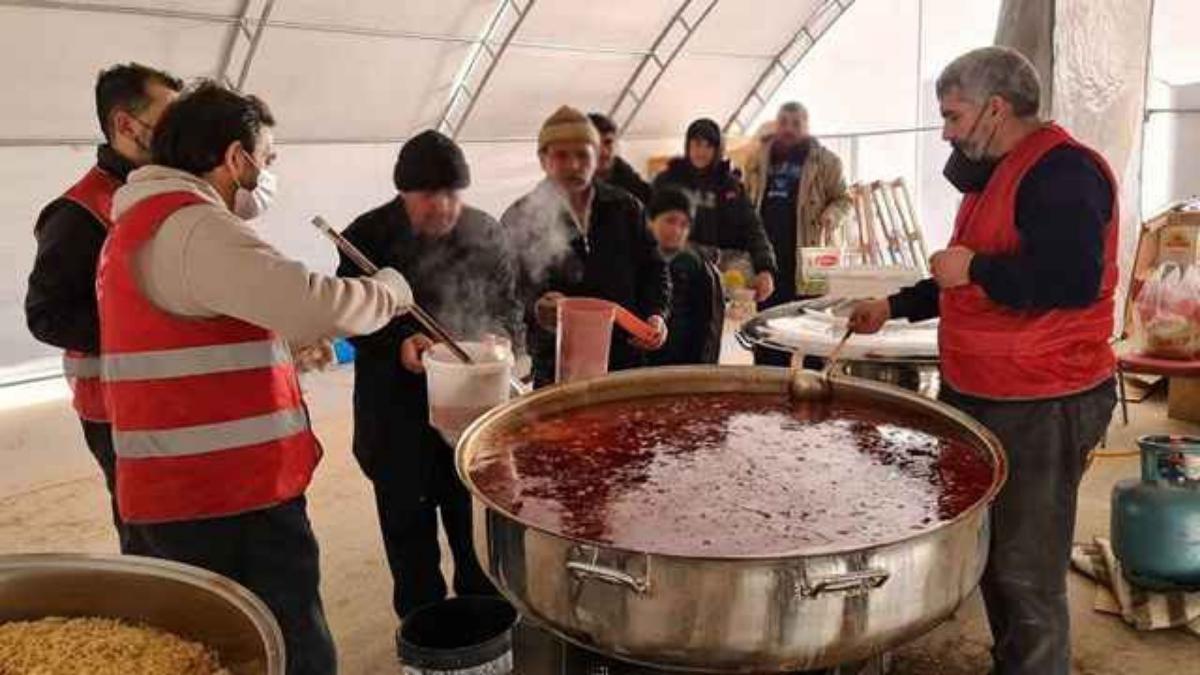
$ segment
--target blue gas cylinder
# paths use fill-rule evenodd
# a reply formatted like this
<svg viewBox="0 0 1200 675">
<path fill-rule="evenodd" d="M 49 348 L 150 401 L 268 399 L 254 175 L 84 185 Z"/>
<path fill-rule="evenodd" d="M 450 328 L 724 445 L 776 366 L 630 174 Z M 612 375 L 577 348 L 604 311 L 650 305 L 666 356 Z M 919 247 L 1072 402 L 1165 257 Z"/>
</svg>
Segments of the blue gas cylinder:
<svg viewBox="0 0 1200 675">
<path fill-rule="evenodd" d="M 1112 495 L 1111 532 L 1115 554 L 1122 564 L 1127 578 L 1137 586 L 1153 590 L 1200 589 L 1200 436 L 1150 435 L 1138 439 L 1141 457 L 1141 478 L 1124 480 L 1115 485 Z"/>
</svg>

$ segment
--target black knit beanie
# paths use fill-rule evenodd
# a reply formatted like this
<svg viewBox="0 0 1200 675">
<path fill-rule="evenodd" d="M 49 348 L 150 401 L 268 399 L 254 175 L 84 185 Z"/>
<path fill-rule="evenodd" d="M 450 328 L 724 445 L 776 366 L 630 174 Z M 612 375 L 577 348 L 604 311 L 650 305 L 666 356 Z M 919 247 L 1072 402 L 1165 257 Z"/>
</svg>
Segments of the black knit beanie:
<svg viewBox="0 0 1200 675">
<path fill-rule="evenodd" d="M 470 186 L 470 172 L 462 150 L 453 140 L 434 130 L 427 130 L 407 141 L 400 151 L 394 170 L 394 184 L 399 191 L 432 191 L 448 189 L 462 189 Z"/>
<path fill-rule="evenodd" d="M 664 185 L 654 191 L 647 207 L 647 215 L 652 220 L 665 213 L 672 211 L 681 211 L 687 214 L 689 220 L 694 220 L 694 203 L 688 192 L 673 185 Z"/>
</svg>

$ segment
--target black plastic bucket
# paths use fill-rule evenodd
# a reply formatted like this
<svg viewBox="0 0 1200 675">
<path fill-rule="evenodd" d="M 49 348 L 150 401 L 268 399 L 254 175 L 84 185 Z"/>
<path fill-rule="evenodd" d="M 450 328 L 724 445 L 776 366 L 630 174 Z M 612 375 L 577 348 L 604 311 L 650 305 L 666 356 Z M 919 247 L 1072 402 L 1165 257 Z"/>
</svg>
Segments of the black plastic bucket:
<svg viewBox="0 0 1200 675">
<path fill-rule="evenodd" d="M 513 672 L 512 629 L 519 617 L 514 608 L 502 598 L 469 596 L 448 599 L 417 609 L 405 619 L 397 638 L 398 653 L 406 675 L 448 674 L 461 675 L 508 675 Z"/>
</svg>

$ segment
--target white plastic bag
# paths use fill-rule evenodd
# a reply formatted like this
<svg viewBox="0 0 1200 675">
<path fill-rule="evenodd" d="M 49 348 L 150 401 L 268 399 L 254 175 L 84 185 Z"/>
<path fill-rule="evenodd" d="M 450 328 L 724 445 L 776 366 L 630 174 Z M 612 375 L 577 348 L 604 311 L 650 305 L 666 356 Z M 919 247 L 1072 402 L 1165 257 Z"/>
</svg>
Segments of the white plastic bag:
<svg viewBox="0 0 1200 675">
<path fill-rule="evenodd" d="M 1172 359 L 1192 359 L 1200 342 L 1200 273 L 1189 270 L 1186 275 L 1176 263 L 1166 263 L 1159 266 L 1147 281 L 1136 301 L 1137 314 L 1140 321 L 1143 353 L 1149 356 Z"/>
</svg>

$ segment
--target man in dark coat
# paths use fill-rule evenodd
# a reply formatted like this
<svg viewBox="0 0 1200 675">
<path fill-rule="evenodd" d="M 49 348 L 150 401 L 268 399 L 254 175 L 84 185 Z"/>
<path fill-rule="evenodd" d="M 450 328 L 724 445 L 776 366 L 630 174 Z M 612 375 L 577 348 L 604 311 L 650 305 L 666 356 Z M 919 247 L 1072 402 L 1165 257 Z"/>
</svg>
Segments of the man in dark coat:
<svg viewBox="0 0 1200 675">
<path fill-rule="evenodd" d="M 432 343 L 409 314 L 374 334 L 351 339 L 356 348 L 353 449 L 360 466 L 373 483 L 383 539 L 394 582 L 394 609 L 401 619 L 420 606 L 443 599 L 448 592 L 441 573 L 437 523 L 440 515 L 454 560 L 453 588 L 458 596 L 495 593 L 472 550 L 470 497 L 456 475 L 452 449 L 429 423 L 428 397 L 421 355 Z M 460 190 L 469 186 L 469 170 L 460 148 L 441 133 L 429 130 L 411 139 L 402 149 L 394 171 L 398 197 L 356 219 L 343 234 L 378 265 L 396 268 L 410 281 L 416 302 L 435 317 L 458 339 L 479 339 L 487 332 L 519 339 L 521 310 L 514 297 L 514 276 L 498 222 L 483 212 L 461 204 Z M 343 256 L 337 273 L 344 276 L 359 276 L 358 268 Z"/>
<path fill-rule="evenodd" d="M 594 179 L 599 136 L 587 116 L 564 105 L 546 121 L 539 135 L 539 157 L 548 178 L 510 207 L 501 218 L 519 269 L 519 293 L 525 309 L 527 347 L 532 360 L 535 386 L 542 386 L 554 382 L 556 350 L 555 328 L 557 303 L 565 296 L 585 296 L 610 300 L 641 316 L 657 330 L 654 341 L 632 341 L 615 329 L 610 350 L 610 371 L 645 365 L 644 352 L 660 349 L 667 338 L 666 318 L 671 295 L 668 268 L 647 228 L 641 204 L 627 192 Z"/>
<path fill-rule="evenodd" d="M 695 204 L 696 212 L 690 236 L 691 244 L 711 256 L 722 249 L 747 252 L 755 274 L 752 283 L 757 301 L 763 301 L 774 293 L 777 270 L 776 256 L 762 224 L 737 176 L 733 173 L 730 163 L 724 156 L 723 136 L 717 123 L 710 119 L 698 119 L 689 126 L 686 133 L 685 155 L 671 160 L 665 170 L 654 179 L 655 190 L 667 185 L 674 185 L 689 191 Z"/>
<path fill-rule="evenodd" d="M 75 391 L 75 407 L 81 422 L 86 443 L 102 470 L 112 501 L 112 514 L 122 552 L 129 547 L 129 531 L 120 520 L 115 501 L 115 459 L 111 430 L 99 385 L 100 330 L 96 291 L 96 273 L 100 252 L 112 223 L 111 208 L 112 196 L 135 168 L 150 163 L 151 136 L 159 117 L 184 85 L 173 75 L 135 63 L 114 66 L 100 73 L 95 86 L 96 112 L 105 141 L 97 150 L 97 162 L 85 176 L 40 212 L 34 231 L 38 246 L 24 303 L 28 329 L 38 341 L 68 351 L 63 368 Z"/>
<path fill-rule="evenodd" d="M 669 261 L 672 285 L 672 297 L 667 344 L 662 349 L 649 355 L 651 365 L 680 365 L 714 363 L 719 361 L 724 315 L 724 304 L 720 276 L 714 264 L 687 242 L 695 208 L 689 195 L 680 188 L 666 186 L 654 193 L 648 206 L 650 228 L 657 241 L 660 252 Z"/>
<path fill-rule="evenodd" d="M 649 203 L 652 193 L 652 187 L 638 173 L 635 168 L 622 158 L 617 152 L 618 138 L 618 128 L 610 118 L 600 113 L 590 113 L 588 117 L 599 134 L 600 140 L 596 175 L 598 179 L 625 190 L 634 196 L 645 206 Z"/>
</svg>

